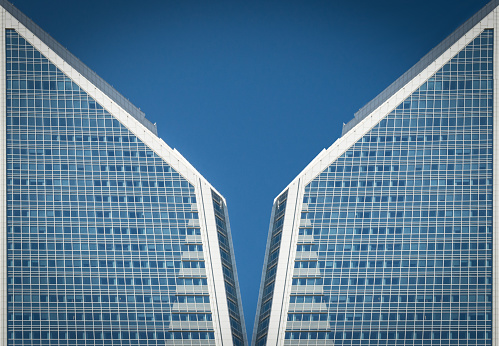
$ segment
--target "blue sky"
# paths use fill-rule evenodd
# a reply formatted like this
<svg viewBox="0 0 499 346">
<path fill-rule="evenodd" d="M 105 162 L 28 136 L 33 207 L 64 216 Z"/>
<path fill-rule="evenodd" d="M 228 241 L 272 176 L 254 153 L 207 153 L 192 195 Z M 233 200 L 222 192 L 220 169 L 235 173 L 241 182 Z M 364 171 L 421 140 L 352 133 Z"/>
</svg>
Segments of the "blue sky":
<svg viewBox="0 0 499 346">
<path fill-rule="evenodd" d="M 11 0 L 16 6 L 115 88 L 145 112 L 149 120 L 157 123 L 159 135 L 172 147 L 177 148 L 227 199 L 246 322 L 250 338 L 253 326 L 270 216 L 273 200 L 322 149 L 330 146 L 341 134 L 342 124 L 352 119 L 355 112 L 367 103 L 485 4 L 485 0 L 349 1 L 180 1 L 148 0 L 144 1 L 116 0 L 59 1 L 55 0 Z"/>
</svg>

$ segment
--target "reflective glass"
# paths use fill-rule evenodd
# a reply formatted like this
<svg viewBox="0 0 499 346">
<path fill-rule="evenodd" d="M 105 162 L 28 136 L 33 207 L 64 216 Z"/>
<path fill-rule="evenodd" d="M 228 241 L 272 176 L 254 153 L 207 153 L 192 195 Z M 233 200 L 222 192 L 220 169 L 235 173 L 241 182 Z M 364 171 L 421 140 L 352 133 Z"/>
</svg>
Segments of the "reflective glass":
<svg viewBox="0 0 499 346">
<path fill-rule="evenodd" d="M 492 218 L 493 30 L 485 30 L 430 78 L 416 91 L 306 186 L 305 190 L 285 337 L 288 344 L 315 345 L 317 339 L 327 340 L 335 345 L 491 345 L 492 295 Z"/>
<path fill-rule="evenodd" d="M 224 279 L 225 289 L 227 297 L 227 303 L 234 346 L 241 346 L 244 344 L 244 340 L 241 322 L 241 318 L 239 308 L 239 299 L 237 291 L 233 266 L 234 262 L 232 258 L 231 250 L 230 246 L 231 242 L 227 231 L 226 212 L 226 206 L 221 197 L 212 190 L 212 197 L 215 214 L 215 219 L 219 243 L 219 247 L 222 261 L 222 267 Z"/>
<path fill-rule="evenodd" d="M 193 344 L 214 344 L 213 326 L 194 187 L 14 30 L 8 29 L 6 33 L 7 114 L 8 338 L 10 345 L 136 345 Z"/>
<path fill-rule="evenodd" d="M 256 346 L 262 346 L 266 345 L 268 329 L 276 276 L 278 263 L 278 258 L 280 250 L 281 239 L 287 199 L 287 189 L 277 200 L 274 206 L 272 225 L 272 230 L 268 253 L 265 265 L 265 277 L 263 285 L 263 291 L 261 292 L 258 321 L 258 328 L 255 336 L 256 340 L 255 342 Z"/>
</svg>

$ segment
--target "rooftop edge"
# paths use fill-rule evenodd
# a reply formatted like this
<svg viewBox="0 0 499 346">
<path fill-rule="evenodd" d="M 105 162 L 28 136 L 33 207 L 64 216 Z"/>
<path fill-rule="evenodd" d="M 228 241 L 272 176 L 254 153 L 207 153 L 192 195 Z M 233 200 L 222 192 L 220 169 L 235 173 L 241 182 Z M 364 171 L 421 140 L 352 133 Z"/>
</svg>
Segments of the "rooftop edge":
<svg viewBox="0 0 499 346">
<path fill-rule="evenodd" d="M 465 34 L 483 19 L 499 5 L 499 0 L 492 0 L 445 39 L 422 58 L 417 63 L 377 96 L 354 114 L 354 119 L 343 125 L 342 136 L 352 129 L 361 121 L 391 97 L 401 88 L 425 69 L 438 57 L 442 54 L 461 38 Z"/>
<path fill-rule="evenodd" d="M 127 99 L 120 93 L 71 53 L 52 37 L 12 4 L 6 0 L 0 0 L 0 5 L 16 19 L 41 40 L 45 44 L 85 78 L 102 91 L 128 113 L 136 119 L 143 125 L 157 136 L 157 126 L 147 119 L 144 113 Z"/>
</svg>

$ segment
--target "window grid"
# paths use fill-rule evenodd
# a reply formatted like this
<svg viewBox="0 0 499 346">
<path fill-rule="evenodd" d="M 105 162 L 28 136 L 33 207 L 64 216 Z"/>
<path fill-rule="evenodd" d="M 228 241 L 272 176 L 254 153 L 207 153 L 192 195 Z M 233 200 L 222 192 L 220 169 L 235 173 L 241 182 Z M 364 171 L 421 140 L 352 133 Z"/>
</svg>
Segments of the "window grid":
<svg viewBox="0 0 499 346">
<path fill-rule="evenodd" d="M 214 344 L 214 334 L 194 187 L 159 157 L 59 70 L 14 30 L 6 29 L 7 96 L 8 290 L 8 339 L 10 345 L 143 345 L 185 344 L 197 341 L 206 344 Z"/>
<path fill-rule="evenodd" d="M 493 30 L 485 30 L 360 140 L 306 186 L 302 212 L 285 336 L 287 344 L 315 345 L 317 339 L 330 340 L 336 345 L 491 345 L 492 293 L 492 135 Z"/>
<path fill-rule="evenodd" d="M 226 207 L 221 197 L 212 190 L 212 197 L 215 215 L 216 224 L 223 270 L 224 281 L 227 297 L 227 302 L 234 346 L 242 346 L 244 343 L 244 338 L 241 323 L 240 313 L 233 268 L 233 262 L 232 260 L 225 216 L 225 209 Z"/>
</svg>

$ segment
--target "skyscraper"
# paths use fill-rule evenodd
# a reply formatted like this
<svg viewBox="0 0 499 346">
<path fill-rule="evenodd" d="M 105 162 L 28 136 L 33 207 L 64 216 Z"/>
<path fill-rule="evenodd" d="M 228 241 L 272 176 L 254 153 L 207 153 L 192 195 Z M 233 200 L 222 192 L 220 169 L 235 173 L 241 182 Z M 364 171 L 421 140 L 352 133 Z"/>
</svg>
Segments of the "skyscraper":
<svg viewBox="0 0 499 346">
<path fill-rule="evenodd" d="M 252 339 L 254 345 L 495 345 L 499 342 L 497 332 L 497 291 L 493 285 L 497 280 L 498 256 L 494 256 L 497 207 L 493 205 L 499 180 L 498 161 L 494 154 L 498 144 L 497 99 L 497 57 L 498 1 L 494 0 L 468 21 L 375 99 L 358 112 L 353 120 L 344 126 L 343 135 L 329 148 L 322 151 L 275 200 L 272 213 L 258 307 Z"/>
<path fill-rule="evenodd" d="M 247 343 L 225 199 L 176 151 L 170 148 L 156 134 L 156 129 L 141 112 L 10 4 L 0 0 L 0 52 L 0 77 L 2 88 L 0 95 L 0 155 L 4 168 L 1 172 L 0 227 L 0 265 L 8 270 L 1 270 L 0 300 L 2 305 L 0 317 L 0 344 L 5 345 L 243 345 Z"/>
</svg>

